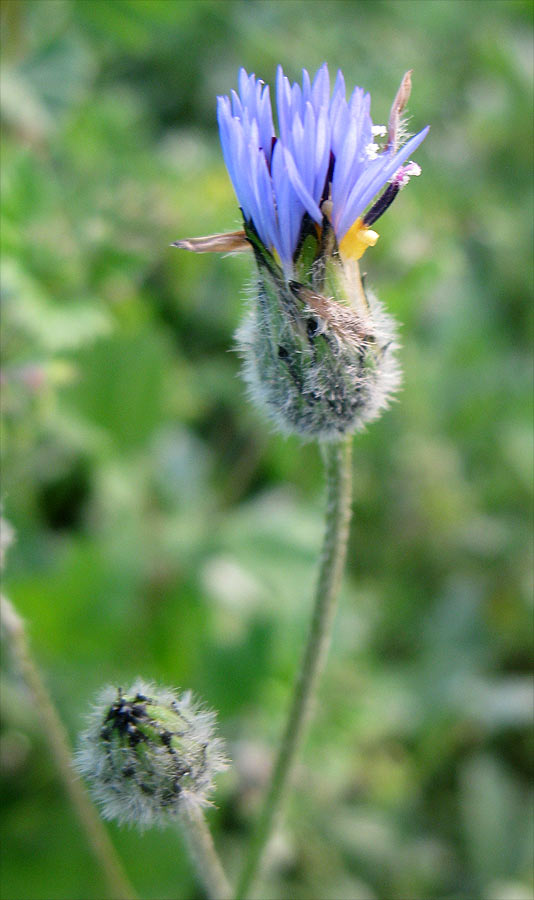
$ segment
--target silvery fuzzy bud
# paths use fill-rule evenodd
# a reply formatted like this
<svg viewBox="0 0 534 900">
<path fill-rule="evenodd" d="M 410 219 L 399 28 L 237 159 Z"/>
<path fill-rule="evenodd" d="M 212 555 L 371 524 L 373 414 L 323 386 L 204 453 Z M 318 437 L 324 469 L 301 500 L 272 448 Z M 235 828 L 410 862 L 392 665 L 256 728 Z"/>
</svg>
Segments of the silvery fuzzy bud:
<svg viewBox="0 0 534 900">
<path fill-rule="evenodd" d="M 357 268 L 352 270 L 334 257 L 329 258 L 320 277 L 305 278 L 308 284 L 281 279 L 275 268 L 266 264 L 261 253 L 257 251 L 258 281 L 254 287 L 250 310 L 237 334 L 238 348 L 244 362 L 243 371 L 252 399 L 261 406 L 283 432 L 296 433 L 305 438 L 338 439 L 341 435 L 357 431 L 380 414 L 400 384 L 400 372 L 396 359 L 396 325 L 373 294 L 364 291 Z M 326 290 L 322 294 L 310 286 L 318 280 Z"/>
<path fill-rule="evenodd" d="M 93 798 L 100 807 L 104 818 L 139 826 L 162 825 L 175 818 L 184 802 L 207 806 L 216 774 L 226 767 L 222 742 L 214 733 L 215 715 L 198 707 L 188 691 L 180 696 L 171 690 L 144 683 L 138 679 L 127 692 L 110 686 L 102 691 L 90 715 L 87 729 L 81 734 L 76 759 L 77 770 L 88 780 Z"/>
</svg>

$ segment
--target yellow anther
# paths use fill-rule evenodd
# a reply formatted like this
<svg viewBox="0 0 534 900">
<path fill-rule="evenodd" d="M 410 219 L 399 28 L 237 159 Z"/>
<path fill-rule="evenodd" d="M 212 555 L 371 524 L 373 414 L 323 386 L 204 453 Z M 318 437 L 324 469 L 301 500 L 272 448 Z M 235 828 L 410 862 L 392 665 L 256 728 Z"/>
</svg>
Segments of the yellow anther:
<svg viewBox="0 0 534 900">
<path fill-rule="evenodd" d="M 348 231 L 339 244 L 339 250 L 343 259 L 350 259 L 357 260 L 361 258 L 367 248 L 375 245 L 379 237 L 378 233 L 365 226 L 361 218 L 358 218 Z"/>
</svg>

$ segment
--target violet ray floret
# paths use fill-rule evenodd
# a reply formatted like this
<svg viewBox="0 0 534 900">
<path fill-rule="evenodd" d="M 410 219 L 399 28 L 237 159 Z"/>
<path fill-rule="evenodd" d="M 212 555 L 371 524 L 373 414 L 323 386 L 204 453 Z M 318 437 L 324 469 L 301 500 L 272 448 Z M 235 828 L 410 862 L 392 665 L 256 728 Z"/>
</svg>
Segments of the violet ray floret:
<svg viewBox="0 0 534 900">
<path fill-rule="evenodd" d="M 380 150 L 374 142 L 369 95 L 356 86 L 347 102 L 344 75 L 338 70 L 332 96 L 327 65 L 323 63 L 312 80 L 307 71 L 303 69 L 302 84 L 291 84 L 279 66 L 276 81 L 278 138 L 274 129 L 269 87 L 241 68 L 238 80 L 239 93 L 218 97 L 218 120 L 224 159 L 246 223 L 253 226 L 259 238 L 268 249 L 277 253 L 288 276 L 291 272 L 304 216 L 308 214 L 319 226 L 323 223 L 322 200 L 331 199 L 329 215 L 338 243 L 342 241 L 353 224 L 359 220 L 378 193 L 395 175 L 428 134 L 429 127 L 424 128 L 397 150 L 391 145 Z"/>
</svg>

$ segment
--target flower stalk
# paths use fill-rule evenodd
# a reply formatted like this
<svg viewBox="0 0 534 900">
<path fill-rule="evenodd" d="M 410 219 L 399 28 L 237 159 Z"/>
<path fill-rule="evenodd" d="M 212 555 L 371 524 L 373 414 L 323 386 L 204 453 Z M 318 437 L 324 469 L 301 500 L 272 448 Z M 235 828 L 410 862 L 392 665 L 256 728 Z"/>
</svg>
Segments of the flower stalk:
<svg viewBox="0 0 534 900">
<path fill-rule="evenodd" d="M 183 834 L 187 844 L 190 857 L 194 865 L 198 877 L 205 890 L 209 900 L 230 900 L 233 893 L 214 845 L 212 836 L 202 811 L 199 805 L 185 802 L 180 809 L 180 816 Z"/>
<path fill-rule="evenodd" d="M 265 801 L 239 881 L 236 896 L 237 900 L 246 900 L 260 869 L 266 847 L 287 796 L 299 751 L 305 737 L 315 692 L 328 652 L 346 554 L 352 501 L 352 438 L 348 437 L 337 443 L 324 443 L 323 448 L 325 463 L 327 495 L 326 525 L 315 596 L 313 616 L 309 636 L 296 682 L 286 725 Z"/>
</svg>

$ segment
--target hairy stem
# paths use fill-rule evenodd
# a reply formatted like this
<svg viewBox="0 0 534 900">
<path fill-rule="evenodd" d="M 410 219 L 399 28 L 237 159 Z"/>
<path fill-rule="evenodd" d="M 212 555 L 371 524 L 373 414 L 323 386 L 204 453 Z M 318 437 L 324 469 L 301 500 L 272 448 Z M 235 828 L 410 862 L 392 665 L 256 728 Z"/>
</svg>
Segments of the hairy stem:
<svg viewBox="0 0 534 900">
<path fill-rule="evenodd" d="M 198 876 L 205 890 L 209 900 L 230 900 L 233 894 L 219 858 L 215 849 L 212 837 L 202 812 L 196 803 L 190 803 L 185 800 L 181 808 L 181 823 L 191 857 Z"/>
<path fill-rule="evenodd" d="M 349 529 L 352 496 L 351 459 L 352 437 L 335 444 L 324 445 L 327 492 L 326 526 L 316 590 L 313 617 L 307 644 L 296 683 L 286 726 L 261 814 L 239 882 L 236 897 L 240 900 L 246 900 L 254 881 L 258 874 L 266 846 L 287 793 L 298 752 L 303 740 L 317 684 L 324 665 L 329 645 L 339 589 L 344 566 Z"/>
<path fill-rule="evenodd" d="M 67 735 L 31 653 L 24 623 L 11 602 L 6 597 L 0 596 L 0 606 L 2 623 L 21 674 L 32 695 L 43 725 L 43 733 L 47 740 L 59 776 L 64 786 L 86 836 L 91 849 L 106 881 L 110 898 L 114 900 L 135 900 L 137 895 L 127 879 L 110 838 L 83 785 L 72 769 L 71 756 Z"/>
</svg>

